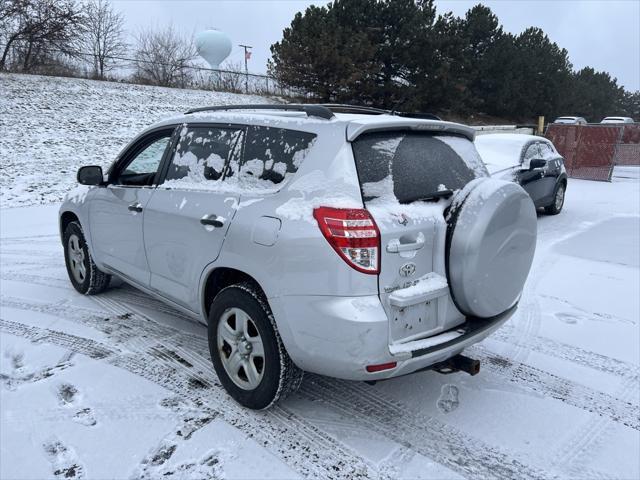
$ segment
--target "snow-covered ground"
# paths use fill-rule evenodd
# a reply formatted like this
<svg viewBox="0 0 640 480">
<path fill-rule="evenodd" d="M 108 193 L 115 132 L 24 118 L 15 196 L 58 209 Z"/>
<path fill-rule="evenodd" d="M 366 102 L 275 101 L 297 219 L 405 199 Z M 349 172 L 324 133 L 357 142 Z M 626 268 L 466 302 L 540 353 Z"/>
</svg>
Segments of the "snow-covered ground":
<svg viewBox="0 0 640 480">
<path fill-rule="evenodd" d="M 122 147 L 144 128 L 161 119 L 184 112 L 190 108 L 212 105 L 274 103 L 271 99 L 258 96 L 196 90 L 186 90 L 80 79 L 12 74 L 0 74 L 0 168 L 4 172 L 0 176 L 0 206 L 5 207 L 30 205 L 50 202 L 52 198 L 61 200 L 69 189 L 74 186 L 76 170 L 83 165 L 100 165 L 106 167 L 112 162 Z"/>
<path fill-rule="evenodd" d="M 128 478 L 132 477 L 255 478 L 540 478 L 638 478 L 640 474 L 639 323 L 640 181 L 623 179 L 609 183 L 570 180 L 565 209 L 559 216 L 539 217 L 539 241 L 534 265 L 517 315 L 484 343 L 469 349 L 468 354 L 482 360 L 482 372 L 474 377 L 424 372 L 371 386 L 307 375 L 299 393 L 273 410 L 259 413 L 244 410 L 226 396 L 211 367 L 204 328 L 132 288 L 120 284 L 99 297 L 82 297 L 68 283 L 56 227 L 56 205 L 1 210 L 0 375 L 1 384 L 0 478 Z"/>
<path fill-rule="evenodd" d="M 68 281 L 56 227 L 57 199 L 71 184 L 78 164 L 107 163 L 133 132 L 170 110 L 179 111 L 196 104 L 222 101 L 202 92 L 151 90 L 158 98 L 143 99 L 143 88 L 83 81 L 0 75 L 2 113 L 10 111 L 11 129 L 3 128 L 0 177 L 3 206 L 33 205 L 0 209 L 0 478 L 335 478 L 629 478 L 640 478 L 640 179 L 637 168 L 619 169 L 611 184 L 570 179 L 564 212 L 557 216 L 540 216 L 538 245 L 533 267 L 518 312 L 502 329 L 466 353 L 483 361 L 480 375 L 420 373 L 370 385 L 307 375 L 298 394 L 267 412 L 252 412 L 239 407 L 223 391 L 211 366 L 204 327 L 129 286 L 117 284 L 101 295 L 87 298 L 75 292 Z M 81 108 L 89 95 L 103 99 L 105 111 L 118 102 L 126 102 L 120 122 Z M 30 90 L 33 100 L 19 95 L 25 84 Z M 37 111 L 37 122 L 25 118 L 28 111 Z M 27 128 L 29 135 L 18 135 L 17 128 Z M 94 118 L 101 123 L 86 126 Z"/>
</svg>

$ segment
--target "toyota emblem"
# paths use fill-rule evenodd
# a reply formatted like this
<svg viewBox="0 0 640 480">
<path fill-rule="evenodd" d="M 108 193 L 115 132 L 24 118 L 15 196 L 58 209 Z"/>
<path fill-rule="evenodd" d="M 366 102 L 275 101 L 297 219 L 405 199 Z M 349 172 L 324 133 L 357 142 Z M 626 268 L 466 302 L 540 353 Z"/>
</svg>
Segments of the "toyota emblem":
<svg viewBox="0 0 640 480">
<path fill-rule="evenodd" d="M 408 277 L 414 275 L 416 269 L 416 265 L 415 264 L 410 262 L 411 263 L 406 263 L 401 266 L 399 270 L 400 276 L 404 277 Z"/>
</svg>

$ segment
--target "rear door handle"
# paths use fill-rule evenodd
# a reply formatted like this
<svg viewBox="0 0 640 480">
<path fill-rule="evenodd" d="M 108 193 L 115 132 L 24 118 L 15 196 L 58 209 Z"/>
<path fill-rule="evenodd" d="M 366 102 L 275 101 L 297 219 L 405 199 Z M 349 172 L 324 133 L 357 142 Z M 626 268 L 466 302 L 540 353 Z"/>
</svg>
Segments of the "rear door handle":
<svg viewBox="0 0 640 480">
<path fill-rule="evenodd" d="M 400 239 L 394 239 L 390 240 L 386 247 L 387 252 L 392 253 L 396 253 L 410 251 L 418 250 L 423 248 L 425 244 L 425 239 L 424 234 L 420 233 L 417 238 L 415 242 L 409 243 L 400 243 Z"/>
<path fill-rule="evenodd" d="M 139 203 L 135 203 L 128 206 L 128 210 L 130 211 L 139 213 L 143 211 L 143 208 L 141 204 Z"/>
<path fill-rule="evenodd" d="M 207 215 L 203 216 L 200 220 L 200 223 L 205 226 L 211 226 L 215 228 L 220 228 L 224 226 L 224 221 L 226 220 L 222 217 L 217 216 L 213 214 L 209 214 L 211 215 Z"/>
</svg>

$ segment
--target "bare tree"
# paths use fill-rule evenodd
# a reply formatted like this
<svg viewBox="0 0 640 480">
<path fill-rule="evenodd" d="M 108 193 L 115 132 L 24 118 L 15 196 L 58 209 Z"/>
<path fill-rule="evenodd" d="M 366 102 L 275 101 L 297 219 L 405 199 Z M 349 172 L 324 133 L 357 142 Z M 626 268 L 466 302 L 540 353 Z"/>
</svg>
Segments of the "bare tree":
<svg viewBox="0 0 640 480">
<path fill-rule="evenodd" d="M 136 48 L 134 66 L 136 79 L 141 82 L 164 86 L 177 86 L 184 87 L 190 80 L 189 68 L 197 54 L 192 38 L 181 35 L 172 25 L 160 30 L 145 29 L 140 31 L 136 37 Z"/>
<path fill-rule="evenodd" d="M 103 79 L 106 73 L 114 68 L 117 61 L 114 57 L 121 57 L 126 53 L 127 45 L 124 39 L 124 16 L 119 12 L 114 11 L 106 0 L 89 0 L 85 6 L 85 12 L 82 35 L 79 45 L 83 52 L 91 52 L 94 76 Z"/>
<path fill-rule="evenodd" d="M 29 71 L 41 64 L 44 60 L 53 58 L 50 52 L 54 49 L 70 56 L 74 54 L 71 45 L 78 36 L 80 23 L 82 19 L 82 11 L 75 0 L 0 0 L 0 43 L 2 43 L 2 55 L 0 59 L 0 70 L 6 69 L 10 55 L 13 55 L 12 61 L 16 64 L 20 63 L 22 71 Z"/>
<path fill-rule="evenodd" d="M 225 91 L 236 92 L 242 92 L 245 79 L 244 68 L 241 62 L 226 61 L 222 66 L 223 71 L 211 74 L 212 75 L 216 89 Z"/>
</svg>

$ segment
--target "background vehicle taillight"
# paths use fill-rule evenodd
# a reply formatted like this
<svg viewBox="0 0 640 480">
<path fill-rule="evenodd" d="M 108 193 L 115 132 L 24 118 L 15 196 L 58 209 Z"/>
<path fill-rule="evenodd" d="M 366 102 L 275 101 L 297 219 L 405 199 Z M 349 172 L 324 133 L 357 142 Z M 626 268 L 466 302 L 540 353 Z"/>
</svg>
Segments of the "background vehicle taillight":
<svg viewBox="0 0 640 480">
<path fill-rule="evenodd" d="M 379 274 L 380 248 L 380 234 L 376 224 L 368 211 L 364 209 L 342 209 L 326 207 L 319 207 L 314 210 L 314 216 L 324 236 L 337 253 L 353 268 L 363 273 L 374 274 Z"/>
</svg>

